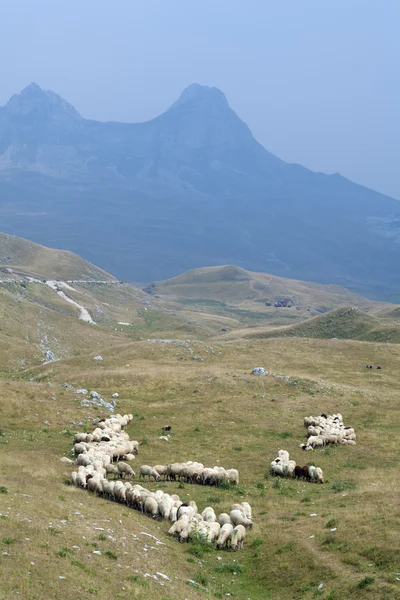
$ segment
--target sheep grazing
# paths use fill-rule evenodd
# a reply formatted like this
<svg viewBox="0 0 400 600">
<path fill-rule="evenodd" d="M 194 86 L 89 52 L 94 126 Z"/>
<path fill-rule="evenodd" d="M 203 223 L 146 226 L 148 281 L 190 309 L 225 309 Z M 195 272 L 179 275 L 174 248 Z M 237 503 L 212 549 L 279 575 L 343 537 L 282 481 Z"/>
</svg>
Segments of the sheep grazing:
<svg viewBox="0 0 400 600">
<path fill-rule="evenodd" d="M 231 539 L 233 531 L 233 525 L 230 523 L 224 523 L 221 527 L 219 535 L 216 544 L 216 548 L 219 549 L 224 547 L 228 548 L 228 547 L 231 543 Z"/>
<path fill-rule="evenodd" d="M 307 451 L 330 444 L 335 444 L 352 445 L 356 443 L 356 435 L 353 427 L 346 427 L 343 422 L 343 418 L 341 414 L 327 415 L 324 413 L 317 417 L 304 417 L 304 425 L 307 429 L 307 443 L 299 445 L 302 449 Z"/>
<path fill-rule="evenodd" d="M 117 466 L 119 474 L 121 478 L 124 477 L 129 476 L 133 478 L 135 477 L 135 473 L 133 469 L 127 464 L 123 462 L 119 462 Z"/>
<path fill-rule="evenodd" d="M 289 459 L 289 454 L 285 451 L 285 454 L 283 454 L 284 451 L 279 451 L 278 456 L 275 460 L 271 462 L 271 467 L 270 471 L 272 475 L 291 478 L 304 479 L 311 482 L 323 483 L 323 474 L 321 468 L 312 466 L 306 466 L 302 467 L 298 465 L 297 466 L 295 461 Z M 283 460 L 282 457 L 287 457 L 287 461 Z"/>
<path fill-rule="evenodd" d="M 240 524 L 236 526 L 231 535 L 231 548 L 233 551 L 237 551 L 239 549 L 243 548 L 244 540 L 246 535 L 246 531 L 244 526 Z"/>
<path fill-rule="evenodd" d="M 155 469 L 150 466 L 146 465 L 140 466 L 140 470 L 139 479 L 145 479 L 145 477 L 151 478 L 152 476 L 155 481 L 157 481 L 161 478 L 159 474 Z"/>
<path fill-rule="evenodd" d="M 250 529 L 253 527 L 253 521 L 245 516 L 242 511 L 238 510 L 232 510 L 230 514 L 230 518 L 232 522 L 235 526 L 237 525 L 241 525 Z"/>
<path fill-rule="evenodd" d="M 177 494 L 170 495 L 159 489 L 153 493 L 138 483 L 130 483 L 127 479 L 136 477 L 132 467 L 122 460 L 134 460 L 138 449 L 138 442 L 132 442 L 124 431 L 124 427 L 133 419 L 132 415 L 116 415 L 110 418 L 99 420 L 92 433 L 75 434 L 73 451 L 76 458 L 77 470 L 71 473 L 70 480 L 73 485 L 86 490 L 105 499 L 123 504 L 130 508 L 138 510 L 153 519 L 161 519 L 172 523 L 168 533 L 177 537 L 182 543 L 198 536 L 208 544 L 216 544 L 216 548 L 230 548 L 236 550 L 242 547 L 246 527 L 250 529 L 253 525 L 250 503 L 234 504 L 230 513 L 221 513 L 217 519 L 214 509 L 210 505 L 200 513 L 196 502 L 183 503 Z M 159 465 L 152 467 L 144 464 L 140 468 L 139 479 L 159 480 L 161 476 L 172 480 L 183 479 L 189 482 L 216 485 L 227 482 L 237 485 L 239 481 L 239 472 L 235 469 L 228 469 L 218 466 L 206 468 L 200 463 L 189 461 L 185 463 L 175 463 L 167 466 Z M 69 464 L 73 461 L 62 459 L 62 463 Z M 316 469 L 312 477 L 319 477 Z M 114 476 L 112 480 L 106 477 Z"/>
<path fill-rule="evenodd" d="M 209 485 L 218 487 L 224 484 L 230 484 L 236 487 L 239 483 L 239 473 L 237 469 L 225 469 L 224 467 L 216 466 L 212 468 L 206 467 L 201 463 L 190 461 L 182 463 L 172 463 L 165 466 L 156 464 L 153 468 L 162 476 L 166 479 L 172 481 L 183 481 L 187 483 Z"/>
<path fill-rule="evenodd" d="M 165 432 L 170 432 L 172 429 L 173 428 L 169 425 L 165 425 L 167 426 L 163 426 L 162 429 Z"/>
</svg>

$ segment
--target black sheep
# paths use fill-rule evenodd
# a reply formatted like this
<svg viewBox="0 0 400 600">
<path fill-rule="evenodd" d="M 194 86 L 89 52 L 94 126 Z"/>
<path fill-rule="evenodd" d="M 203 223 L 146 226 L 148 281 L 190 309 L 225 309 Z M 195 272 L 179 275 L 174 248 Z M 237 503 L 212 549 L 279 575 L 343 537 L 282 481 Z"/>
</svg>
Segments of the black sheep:
<svg viewBox="0 0 400 600">
<path fill-rule="evenodd" d="M 295 478 L 300 479 L 303 477 L 303 468 L 300 466 L 296 466 L 294 472 L 294 474 Z"/>
<path fill-rule="evenodd" d="M 309 470 L 309 466 L 305 465 L 307 466 L 302 467 L 303 477 L 308 480 L 310 479 Z"/>
</svg>

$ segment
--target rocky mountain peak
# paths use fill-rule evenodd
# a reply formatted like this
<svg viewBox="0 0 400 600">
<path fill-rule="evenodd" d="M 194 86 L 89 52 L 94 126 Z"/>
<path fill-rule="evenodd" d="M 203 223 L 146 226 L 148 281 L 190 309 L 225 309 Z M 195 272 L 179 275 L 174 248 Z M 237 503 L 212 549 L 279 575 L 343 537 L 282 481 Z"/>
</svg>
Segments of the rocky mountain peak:
<svg viewBox="0 0 400 600">
<path fill-rule="evenodd" d="M 48 90 L 44 90 L 37 84 L 33 82 L 27 86 L 18 94 L 14 94 L 2 110 L 10 116 L 20 116 L 24 117 L 33 116 L 37 118 L 56 118 L 61 116 L 76 119 L 82 119 L 74 107 L 57 94 Z"/>
<path fill-rule="evenodd" d="M 219 105 L 219 106 L 228 108 L 228 102 L 225 95 L 219 89 L 215 87 L 203 86 L 194 82 L 186 88 L 181 94 L 178 100 L 173 104 L 171 108 L 184 105 L 184 104 L 188 103 L 200 105 L 209 104 Z"/>
</svg>

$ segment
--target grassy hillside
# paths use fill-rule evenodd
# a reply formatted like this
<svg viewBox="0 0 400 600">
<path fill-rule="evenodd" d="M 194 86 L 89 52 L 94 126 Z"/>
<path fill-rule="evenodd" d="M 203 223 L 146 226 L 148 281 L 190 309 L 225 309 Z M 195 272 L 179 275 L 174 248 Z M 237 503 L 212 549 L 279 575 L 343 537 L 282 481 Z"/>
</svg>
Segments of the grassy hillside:
<svg viewBox="0 0 400 600">
<path fill-rule="evenodd" d="M 0 415 L 2 426 L 2 466 L 0 484 L 8 490 L 0 495 L 1 543 L 6 554 L 0 563 L 1 598 L 47 599 L 60 595 L 66 600 L 78 597 L 165 599 L 222 598 L 229 594 L 239 600 L 338 598 L 361 599 L 367 597 L 393 600 L 398 597 L 398 492 L 399 385 L 397 376 L 400 348 L 394 345 L 337 340 L 334 354 L 328 340 L 270 339 L 213 344 L 213 350 L 202 342 L 192 342 L 192 350 L 204 359 L 194 362 L 187 346 L 143 341 L 100 350 L 105 361 L 95 364 L 90 356 L 64 360 L 27 372 L 23 378 L 3 375 L 0 383 Z M 220 513 L 241 497 L 252 504 L 255 523 L 242 551 L 234 554 L 223 551 L 201 552 L 190 544 L 181 545 L 167 536 L 168 523 L 152 521 L 139 513 L 65 485 L 70 469 L 57 462 L 60 456 L 69 453 L 73 431 L 89 418 L 102 415 L 100 410 L 80 407 L 76 393 L 63 387 L 64 382 L 97 390 L 107 399 L 115 391 L 119 392 L 117 411 L 135 413 L 129 431 L 131 437 L 142 442 L 134 469 L 140 465 L 191 459 L 238 468 L 242 477 L 237 491 L 165 482 L 160 488 L 194 500 L 202 507 L 212 504 Z M 354 426 L 359 437 L 356 447 L 336 447 L 304 455 L 298 447 L 304 438 L 303 416 L 323 412 L 342 412 L 345 422 Z M 269 464 L 279 448 L 286 448 L 298 463 L 314 462 L 324 468 L 325 485 L 273 479 L 268 474 Z M 256 377 L 249 374 L 252 367 L 261 364 L 271 373 L 289 375 L 289 382 L 276 376 Z M 172 442 L 160 441 L 161 425 L 172 424 Z M 383 371 L 366 372 L 364 362 L 381 362 Z M 161 585 L 153 577 L 159 570 L 172 580 Z M 158 546 L 140 532 L 153 534 L 166 546 Z M 188 580 L 197 582 L 206 589 L 194 589 Z M 102 556 L 93 555 L 93 549 L 100 549 Z"/>
<path fill-rule="evenodd" d="M 233 332 L 232 337 L 246 337 L 250 339 L 260 338 L 285 337 L 321 338 L 330 339 L 334 338 L 345 339 L 355 339 L 366 341 L 400 343 L 400 322 L 392 320 L 394 311 L 390 311 L 391 319 L 389 319 L 386 312 L 377 313 L 375 317 L 354 307 L 348 307 L 339 309 L 292 326 L 276 328 L 256 328 Z"/>
<path fill-rule="evenodd" d="M 25 239 L 3 233 L 0 233 L 0 279 L 11 276 L 7 269 L 11 269 L 17 273 L 39 278 L 68 280 L 75 279 L 113 280 L 113 277 L 101 269 L 84 260 L 76 254 L 62 250 L 55 250 L 34 243 Z"/>
<path fill-rule="evenodd" d="M 293 323 L 349 304 L 370 310 L 386 305 L 382 303 L 370 302 L 365 298 L 337 285 L 325 285 L 282 278 L 263 273 L 253 273 L 235 266 L 222 266 L 195 269 L 168 280 L 154 283 L 146 288 L 147 292 L 162 299 L 176 302 L 193 311 L 206 312 L 232 319 L 232 325 L 280 325 Z M 293 306 L 282 308 L 273 307 L 280 298 L 289 298 Z M 272 306 L 266 306 L 267 302 Z"/>
</svg>

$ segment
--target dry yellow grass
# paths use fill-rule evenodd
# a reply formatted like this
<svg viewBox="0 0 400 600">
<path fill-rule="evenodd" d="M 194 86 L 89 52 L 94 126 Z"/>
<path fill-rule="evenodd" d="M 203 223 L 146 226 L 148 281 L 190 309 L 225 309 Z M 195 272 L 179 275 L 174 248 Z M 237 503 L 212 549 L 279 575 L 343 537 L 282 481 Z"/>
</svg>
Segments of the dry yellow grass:
<svg viewBox="0 0 400 600">
<path fill-rule="evenodd" d="M 89 354 L 40 367 L 20 378 L 5 374 L 0 380 L 2 465 L 0 485 L 8 487 L 8 493 L 0 495 L 1 530 L 0 577 L 3 583 L 0 598 L 38 599 L 107 598 L 222 598 L 228 593 L 239 599 L 365 598 L 395 599 L 399 597 L 399 560 L 398 528 L 400 523 L 398 470 L 399 394 L 398 370 L 400 347 L 396 345 L 338 341 L 293 339 L 219 341 L 190 343 L 190 348 L 204 360 L 195 362 L 187 346 L 146 342 L 126 343 L 100 351 L 105 361 L 95 364 Z M 142 442 L 135 466 L 191 459 L 240 469 L 240 487 L 237 491 L 168 483 L 162 488 L 196 500 L 199 506 L 213 505 L 220 513 L 243 496 L 252 504 L 255 524 L 247 538 L 244 550 L 235 554 L 214 551 L 198 557 L 190 552 L 191 547 L 167 538 L 167 523 L 152 521 L 142 515 L 63 484 L 70 470 L 57 461 L 71 446 L 73 423 L 104 414 L 98 409 L 80 408 L 75 393 L 62 387 L 64 381 L 101 392 L 106 399 L 118 390 L 118 411 L 136 415 L 128 433 Z M 305 437 L 304 415 L 339 411 L 358 432 L 357 445 L 304 453 L 298 447 Z M 323 468 L 326 481 L 323 486 L 265 477 L 279 447 L 287 449 L 298 463 L 314 462 Z M 167 545 L 145 552 L 143 530 L 156 536 Z M 164 572 L 172 579 L 162 586 L 142 573 Z M 160 440 L 161 425 L 172 424 L 173 435 L 170 443 Z M 264 378 L 249 375 L 252 367 L 262 365 L 271 373 Z M 197 580 L 209 591 L 195 591 L 186 580 Z M 366 371 L 365 363 L 383 364 L 383 371 Z M 101 533 L 96 527 L 105 527 L 106 540 L 97 539 Z M 289 383 L 270 374 L 290 375 Z M 104 554 L 107 549 L 119 557 L 115 561 Z M 94 542 L 104 555 L 93 555 Z"/>
</svg>

